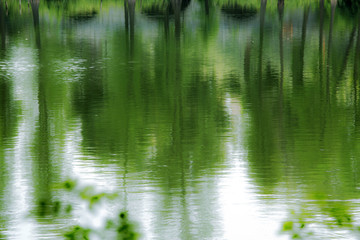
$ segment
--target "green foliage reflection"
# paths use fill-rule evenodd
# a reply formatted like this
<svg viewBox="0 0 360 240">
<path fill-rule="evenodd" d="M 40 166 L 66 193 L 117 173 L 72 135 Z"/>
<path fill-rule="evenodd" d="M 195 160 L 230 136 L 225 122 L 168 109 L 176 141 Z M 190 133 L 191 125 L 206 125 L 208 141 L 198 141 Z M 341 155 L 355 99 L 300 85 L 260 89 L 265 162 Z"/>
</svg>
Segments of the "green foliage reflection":
<svg viewBox="0 0 360 240">
<path fill-rule="evenodd" d="M 228 142 L 231 135 L 241 135 L 233 131 L 229 116 L 249 118 L 243 133 L 241 145 L 252 183 L 262 196 L 274 195 L 281 189 L 283 198 L 295 193 L 297 198 L 315 201 L 322 218 L 329 217 L 335 221 L 327 224 L 350 227 L 355 225 L 349 200 L 359 198 L 360 147 L 359 142 L 360 125 L 359 96 L 360 29 L 356 4 L 352 5 L 347 1 L 220 1 L 143 1 L 141 6 L 137 1 L 78 1 L 32 1 L 31 10 L 23 7 L 20 15 L 18 1 L 13 1 L 5 8 L 1 4 L 1 63 L 7 62 L 13 48 L 26 46 L 34 50 L 34 61 L 39 68 L 34 77 L 35 94 L 28 97 L 36 100 L 37 116 L 31 154 L 33 192 L 39 216 L 43 217 L 73 212 L 74 206 L 57 201 L 51 185 L 61 177 L 61 167 L 69 133 L 74 129 L 78 130 L 80 154 L 93 156 L 97 165 L 106 166 L 115 163 L 118 175 L 122 174 L 123 179 L 133 181 L 140 175 L 156 185 L 165 196 L 158 205 L 159 219 L 166 213 L 162 209 L 178 202 L 184 227 L 183 238 L 190 236 L 189 194 L 203 188 L 198 182 L 205 176 L 215 175 L 226 167 Z M 22 79 L 7 79 L 10 71 L 2 63 L 0 85 L 0 121 L 1 143 L 12 137 L 22 136 L 17 128 L 18 100 L 13 95 L 12 83 Z M 80 200 L 86 202 L 90 211 L 115 196 L 95 192 L 92 187 L 77 189 L 75 183 L 67 182 L 65 187 L 77 193 Z M 126 222 L 126 214 L 108 221 L 105 230 L 114 229 L 124 238 L 133 238 L 131 227 Z M 310 221 L 286 221 L 283 231 L 292 232 L 294 238 L 300 238 L 305 230 L 311 228 Z M 93 231 L 85 227 L 74 226 L 67 236 L 71 238 L 90 238 Z M 233 114 L 227 104 L 232 101 L 238 103 L 239 112 Z M 323 204 L 324 200 L 340 201 L 338 206 L 330 207 Z M 2 190 L 9 181 L 7 175 L 1 174 Z M 1 161 L 1 170 L 7 169 L 9 162 Z M 6 149 L 3 145 L 0 155 L 5 160 Z M 112 15 L 103 14 L 110 9 L 116 12 Z M 149 14 L 162 17 L 149 19 Z M 199 8 L 188 8 L 192 3 Z M 211 224 L 206 219 L 201 224 Z"/>
<path fill-rule="evenodd" d="M 135 226 L 128 218 L 127 211 L 121 211 L 118 216 L 118 217 L 114 219 L 110 218 L 101 220 L 104 222 L 101 229 L 93 227 L 88 227 L 80 225 L 71 226 L 68 230 L 64 235 L 66 239 L 73 240 L 81 240 L 79 239 L 89 240 L 94 238 L 107 239 L 130 240 L 134 240 L 138 239 L 138 234 L 135 230 Z M 97 219 L 96 211 L 94 211 L 94 207 L 104 207 L 103 203 L 109 200 L 115 201 L 119 201 L 118 195 L 114 193 L 97 192 L 93 186 L 85 186 L 81 187 L 73 180 L 67 180 L 64 184 L 64 188 L 72 194 L 70 195 L 75 195 L 78 201 L 85 203 L 88 207 L 87 211 L 93 212 L 92 217 Z M 66 214 L 70 213 L 73 208 L 73 204 L 67 204 L 68 206 L 65 210 Z M 59 209 L 61 204 L 59 201 Z"/>
<path fill-rule="evenodd" d="M 328 214 L 326 219 L 318 219 L 311 210 L 304 208 L 300 212 L 296 211 L 291 211 L 288 218 L 282 224 L 281 233 L 288 235 L 293 239 L 322 239 L 326 236 L 322 232 L 325 228 L 329 234 L 336 231 L 340 231 L 344 233 L 349 233 L 353 236 L 360 236 L 360 227 L 353 218 L 354 218 L 353 214 L 349 213 L 349 209 L 344 209 L 344 205 L 338 203 L 330 202 L 323 202 L 323 211 Z M 321 225 L 322 231 L 318 231 L 317 231 Z"/>
</svg>

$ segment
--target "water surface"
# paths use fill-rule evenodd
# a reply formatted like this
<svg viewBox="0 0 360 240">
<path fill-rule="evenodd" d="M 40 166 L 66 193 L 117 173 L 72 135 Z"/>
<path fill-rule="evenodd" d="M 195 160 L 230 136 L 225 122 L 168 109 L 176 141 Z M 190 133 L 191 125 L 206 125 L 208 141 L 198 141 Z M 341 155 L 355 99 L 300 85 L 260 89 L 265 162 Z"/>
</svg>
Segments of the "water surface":
<svg viewBox="0 0 360 240">
<path fill-rule="evenodd" d="M 341 1 L 304 3 L 291 1 L 263 1 L 181 0 L 163 2 L 147 0 L 138 1 L 77 1 L 65 2 L 36 0 L 30 3 L 14 1 L 0 2 L 0 27 L 1 39 L 0 64 L 0 239 L 62 239 L 69 225 L 91 223 L 81 209 L 81 204 L 63 191 L 58 185 L 70 177 L 82 184 L 91 184 L 101 191 L 118 192 L 121 200 L 104 207 L 102 214 L 113 214 L 116 209 L 125 209 L 135 223 L 142 239 L 290 239 L 295 233 L 307 239 L 357 239 L 360 207 L 360 125 L 359 93 L 360 26 L 356 8 Z M 76 211 L 67 215 L 55 215 L 51 210 L 58 201 L 71 201 Z M 283 233 L 284 222 L 294 222 L 294 230 Z"/>
</svg>

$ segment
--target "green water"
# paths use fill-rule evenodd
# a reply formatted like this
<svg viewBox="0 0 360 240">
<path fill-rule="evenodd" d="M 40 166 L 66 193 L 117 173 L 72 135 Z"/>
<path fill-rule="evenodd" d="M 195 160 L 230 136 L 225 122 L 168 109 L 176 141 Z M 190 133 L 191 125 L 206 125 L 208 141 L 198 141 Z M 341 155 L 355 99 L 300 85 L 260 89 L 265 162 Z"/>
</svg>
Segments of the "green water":
<svg viewBox="0 0 360 240">
<path fill-rule="evenodd" d="M 83 184 L 89 184 L 102 191 L 118 192 L 121 200 L 102 207 L 101 215 L 113 214 L 116 209 L 125 209 L 136 225 L 141 239 L 243 239 L 247 240 L 270 239 L 288 239 L 298 233 L 306 239 L 358 239 L 360 220 L 360 24 L 356 3 L 349 7 L 344 1 L 320 2 L 292 1 L 286 0 L 284 6 L 275 1 L 231 1 L 215 0 L 133 1 L 93 0 L 53 1 L 0 1 L 0 239 L 61 239 L 69 226 L 77 224 L 100 224 L 81 210 L 81 203 L 64 193 L 58 185 L 70 177 Z M 70 214 L 56 215 L 50 210 L 58 202 L 71 201 L 76 211 Z M 294 223 L 293 231 L 282 232 L 290 223 Z"/>
</svg>

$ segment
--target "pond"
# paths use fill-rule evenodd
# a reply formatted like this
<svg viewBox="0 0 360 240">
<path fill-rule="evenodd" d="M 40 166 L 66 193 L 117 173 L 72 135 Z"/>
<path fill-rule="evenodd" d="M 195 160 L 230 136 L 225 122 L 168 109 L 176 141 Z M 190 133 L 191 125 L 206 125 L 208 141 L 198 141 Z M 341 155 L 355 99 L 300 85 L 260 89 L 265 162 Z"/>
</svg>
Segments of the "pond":
<svg viewBox="0 0 360 240">
<path fill-rule="evenodd" d="M 357 1 L 341 1 L 209 0 L 135 0 L 13 1 L 0 1 L 0 239 L 64 239 L 64 234 L 71 226 L 80 225 L 95 229 L 101 228 L 108 216 L 115 216 L 120 210 L 126 211 L 140 239 L 292 239 L 358 239 L 360 234 L 360 20 Z M 92 186 L 95 192 L 117 193 L 117 200 L 102 201 L 96 211 L 86 207 L 86 197 L 76 198 L 60 187 L 69 178 L 83 186 Z M 65 213 L 54 211 L 60 203 L 64 206 L 69 202 L 73 210 Z M 92 235 L 91 239 L 112 239 L 116 236 L 101 233 Z"/>
</svg>

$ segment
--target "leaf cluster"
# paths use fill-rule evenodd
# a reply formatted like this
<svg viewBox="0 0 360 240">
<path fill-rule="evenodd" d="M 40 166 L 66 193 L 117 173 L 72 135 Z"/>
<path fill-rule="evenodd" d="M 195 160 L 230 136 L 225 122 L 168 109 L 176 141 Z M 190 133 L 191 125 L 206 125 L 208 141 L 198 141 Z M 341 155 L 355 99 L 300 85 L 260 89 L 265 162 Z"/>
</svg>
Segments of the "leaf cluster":
<svg viewBox="0 0 360 240">
<path fill-rule="evenodd" d="M 64 235 L 65 238 L 71 240 L 89 240 L 95 237 L 102 238 L 109 236 L 116 236 L 115 238 L 119 240 L 134 240 L 138 239 L 138 234 L 135 230 L 135 225 L 129 221 L 127 211 L 121 211 L 118 215 L 117 219 L 108 218 L 103 221 L 105 221 L 104 228 L 100 229 L 96 229 L 91 227 L 87 227 L 77 224 L 72 226 L 68 229 Z M 64 189 L 68 191 L 73 195 L 74 195 L 83 202 L 87 204 L 89 213 L 96 207 L 104 207 L 100 203 L 107 200 L 115 200 L 118 198 L 118 194 L 114 193 L 98 192 L 96 191 L 94 186 L 88 186 L 80 187 L 75 180 L 66 180 L 63 185 Z M 68 207 L 66 208 L 69 213 L 73 208 L 73 204 L 69 204 L 70 208 Z M 62 205 L 59 201 L 58 206 Z M 95 214 L 94 218 L 98 217 Z"/>
</svg>

